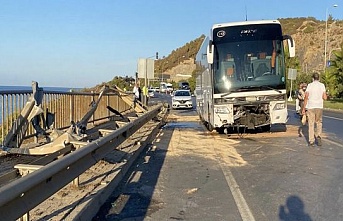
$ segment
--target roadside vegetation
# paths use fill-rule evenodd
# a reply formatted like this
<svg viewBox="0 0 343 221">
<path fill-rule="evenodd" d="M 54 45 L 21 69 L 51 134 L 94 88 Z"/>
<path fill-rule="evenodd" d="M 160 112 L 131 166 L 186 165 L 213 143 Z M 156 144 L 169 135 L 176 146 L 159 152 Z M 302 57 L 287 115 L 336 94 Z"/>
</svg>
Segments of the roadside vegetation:
<svg viewBox="0 0 343 221">
<path fill-rule="evenodd" d="M 324 101 L 324 108 L 332 109 L 337 110 L 343 111 L 343 99 L 334 99 L 330 100 L 330 99 L 326 101 Z"/>
<path fill-rule="evenodd" d="M 343 113 L 343 99 L 331 99 L 324 101 L 324 109 L 328 109 L 333 110 L 342 111 Z M 289 104 L 294 105 L 295 105 L 295 97 L 292 101 L 288 101 Z"/>
</svg>

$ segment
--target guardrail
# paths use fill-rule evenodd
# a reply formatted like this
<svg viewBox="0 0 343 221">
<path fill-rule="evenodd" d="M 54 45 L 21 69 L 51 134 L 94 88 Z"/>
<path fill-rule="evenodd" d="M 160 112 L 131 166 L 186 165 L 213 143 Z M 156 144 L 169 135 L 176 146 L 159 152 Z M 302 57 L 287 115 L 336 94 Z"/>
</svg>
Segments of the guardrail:
<svg viewBox="0 0 343 221">
<path fill-rule="evenodd" d="M 14 220 L 19 218 L 38 205 L 63 187 L 68 184 L 85 171 L 104 157 L 108 153 L 118 146 L 145 124 L 156 116 L 162 110 L 163 106 L 162 105 L 158 105 L 151 110 L 141 116 L 134 121 L 127 124 L 101 138 L 82 147 L 58 160 L 51 163 L 19 179 L 14 181 L 7 185 L 0 188 L 0 220 Z"/>
<path fill-rule="evenodd" d="M 43 91 L 43 97 L 42 108 L 45 112 L 49 112 L 54 114 L 55 121 L 53 127 L 59 129 L 68 127 L 72 121 L 76 122 L 82 118 L 87 112 L 91 103 L 96 99 L 99 94 L 98 92 L 71 92 L 49 91 Z M 32 95 L 32 90 L 16 90 L 14 91 L 0 91 L 0 103 L 1 109 L 0 120 L 1 134 L 0 138 L 2 143 L 7 134 L 11 128 L 13 123 L 18 117 L 28 100 Z M 102 98 L 96 111 L 90 120 L 90 122 L 95 122 L 109 117 L 113 114 L 105 107 L 110 106 L 117 111 L 122 112 L 130 109 L 130 105 L 123 101 L 117 93 L 107 93 Z M 26 133 L 26 137 L 34 137 L 35 131 L 32 125 L 30 125 Z"/>
</svg>

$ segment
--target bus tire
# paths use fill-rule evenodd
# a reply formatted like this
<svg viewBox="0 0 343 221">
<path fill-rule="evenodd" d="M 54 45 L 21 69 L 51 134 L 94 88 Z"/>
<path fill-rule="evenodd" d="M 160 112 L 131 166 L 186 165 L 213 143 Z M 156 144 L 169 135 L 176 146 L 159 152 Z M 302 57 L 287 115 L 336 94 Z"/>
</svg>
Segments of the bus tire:
<svg viewBox="0 0 343 221">
<path fill-rule="evenodd" d="M 264 132 L 269 132 L 271 128 L 271 125 L 263 125 L 265 126 L 261 126 L 261 130 Z"/>
<path fill-rule="evenodd" d="M 216 129 L 217 133 L 222 134 L 224 134 L 225 128 L 223 127 L 218 128 L 218 126 Z"/>
<path fill-rule="evenodd" d="M 212 132 L 214 130 L 213 126 L 209 123 L 207 121 L 207 127 L 208 131 Z"/>
</svg>

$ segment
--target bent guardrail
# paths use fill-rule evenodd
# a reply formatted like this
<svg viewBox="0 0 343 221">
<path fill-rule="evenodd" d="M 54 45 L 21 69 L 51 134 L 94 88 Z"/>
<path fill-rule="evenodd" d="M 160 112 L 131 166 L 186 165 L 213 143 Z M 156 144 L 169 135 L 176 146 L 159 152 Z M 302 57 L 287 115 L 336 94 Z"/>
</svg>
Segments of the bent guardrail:
<svg viewBox="0 0 343 221">
<path fill-rule="evenodd" d="M 105 157 L 105 155 L 123 142 L 145 124 L 156 116 L 162 110 L 163 106 L 158 104 L 156 107 L 141 116 L 134 121 L 127 124 L 103 137 L 91 142 L 71 153 L 58 160 L 51 163 L 19 179 L 14 181 L 7 185 L 0 188 L 0 220 L 14 220 L 19 218 L 38 205 L 46 199 L 69 183 L 97 162 Z"/>
<path fill-rule="evenodd" d="M 71 122 L 81 119 L 87 112 L 90 106 L 100 94 L 99 92 L 84 92 L 74 91 L 70 92 L 52 91 L 45 91 L 43 87 L 41 107 L 46 114 L 48 113 L 52 113 L 54 117 L 54 123 L 53 128 L 60 129 L 69 127 Z M 4 145 L 4 140 L 7 134 L 8 134 L 14 123 L 34 92 L 31 90 L 16 90 L 14 91 L 0 91 L 0 134 L 1 132 L 0 140 L 1 144 Z M 124 100 L 119 93 L 107 93 L 99 103 L 99 107 L 90 118 L 88 122 L 95 122 L 107 118 L 109 118 L 114 114 L 106 108 L 108 105 L 119 112 L 124 112 L 131 109 L 129 102 Z M 36 132 L 33 125 L 29 124 L 27 130 L 24 135 L 26 138 L 33 137 Z M 43 127 L 47 127 L 47 125 L 43 125 Z"/>
</svg>

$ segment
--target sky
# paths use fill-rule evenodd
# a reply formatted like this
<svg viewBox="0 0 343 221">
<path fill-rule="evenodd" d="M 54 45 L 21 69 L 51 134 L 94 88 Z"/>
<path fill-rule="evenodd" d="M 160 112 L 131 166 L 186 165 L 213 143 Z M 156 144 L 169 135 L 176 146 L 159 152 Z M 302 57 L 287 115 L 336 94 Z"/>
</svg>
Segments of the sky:
<svg viewBox="0 0 343 221">
<path fill-rule="evenodd" d="M 233 21 L 252 20 L 304 17 L 314 17 L 319 20 L 326 21 L 326 11 L 336 19 L 343 20 L 343 1 L 319 0 L 219 0 L 213 1 L 195 0 L 49 0 L 0 0 L 0 85 L 11 86 L 30 86 L 32 81 L 37 81 L 40 86 L 69 87 L 79 88 L 90 87 L 112 80 L 116 76 L 133 76 L 137 69 L 138 58 L 154 57 L 157 51 L 160 58 L 168 55 L 174 50 L 199 37 L 203 34 L 208 35 L 213 24 Z M 335 3 L 339 7 L 332 7 Z"/>
</svg>

